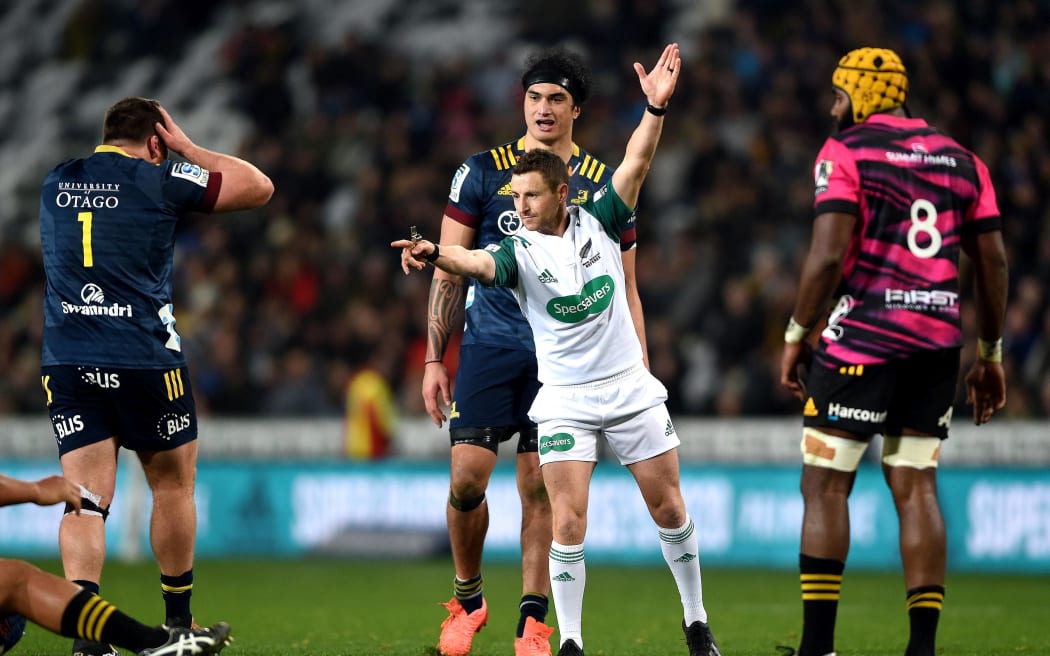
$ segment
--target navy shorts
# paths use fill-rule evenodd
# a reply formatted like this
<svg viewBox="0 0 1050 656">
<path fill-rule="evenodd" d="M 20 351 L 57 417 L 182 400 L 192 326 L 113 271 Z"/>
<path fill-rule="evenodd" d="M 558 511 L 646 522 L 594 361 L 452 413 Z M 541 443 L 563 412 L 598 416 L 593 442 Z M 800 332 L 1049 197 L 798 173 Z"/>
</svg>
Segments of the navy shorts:
<svg viewBox="0 0 1050 656">
<path fill-rule="evenodd" d="M 960 364 L 960 350 L 956 348 L 919 353 L 903 359 L 872 365 L 841 365 L 832 368 L 816 364 L 811 369 L 807 383 L 807 396 L 803 410 L 804 426 L 837 428 L 859 435 L 879 434 L 896 437 L 906 428 L 942 438 L 947 437 L 955 395 Z"/>
<path fill-rule="evenodd" d="M 60 456 L 75 449 L 116 436 L 121 447 L 136 451 L 155 451 L 170 450 L 197 438 L 197 416 L 187 367 L 165 370 L 128 369 L 74 365 L 56 365 L 42 368 L 41 378 Z"/>
<path fill-rule="evenodd" d="M 449 424 L 452 443 L 475 443 L 493 450 L 498 443 L 507 440 L 515 433 L 520 433 L 518 452 L 537 452 L 536 425 L 528 417 L 528 412 L 540 387 L 535 354 L 529 351 L 474 345 L 461 346 Z"/>
</svg>

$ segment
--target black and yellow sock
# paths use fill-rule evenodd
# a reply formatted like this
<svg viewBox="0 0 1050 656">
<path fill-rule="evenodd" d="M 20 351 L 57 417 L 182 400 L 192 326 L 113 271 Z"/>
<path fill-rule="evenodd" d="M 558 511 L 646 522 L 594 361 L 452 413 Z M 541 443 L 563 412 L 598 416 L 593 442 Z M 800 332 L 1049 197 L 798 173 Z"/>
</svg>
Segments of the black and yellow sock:
<svg viewBox="0 0 1050 656">
<path fill-rule="evenodd" d="M 816 558 L 800 554 L 800 579 L 803 604 L 803 632 L 799 652 L 801 656 L 823 656 L 834 652 L 834 631 L 845 562 L 830 559 Z"/>
<path fill-rule="evenodd" d="M 935 652 L 935 642 L 937 627 L 944 600 L 945 587 L 937 585 L 931 585 L 913 588 L 907 591 L 907 606 L 910 623 L 910 636 L 905 656 L 933 656 Z"/>
<path fill-rule="evenodd" d="M 522 637 L 525 625 L 528 617 L 532 617 L 539 622 L 544 622 L 549 609 L 549 602 L 547 596 L 536 593 L 530 593 L 522 596 L 519 606 L 520 616 L 516 636 Z"/>
<path fill-rule="evenodd" d="M 84 580 L 72 580 L 73 583 L 96 595 L 100 594 L 100 584 L 96 582 Z"/>
<path fill-rule="evenodd" d="M 476 576 L 465 580 L 455 577 L 454 586 L 454 595 L 464 609 L 469 614 L 481 608 L 483 601 L 483 581 L 481 573 Z"/>
<path fill-rule="evenodd" d="M 115 606 L 93 593 L 85 589 L 76 593 L 63 612 L 61 623 L 61 635 L 71 638 L 78 638 L 106 644 L 112 644 L 136 652 L 163 644 L 168 638 L 167 632 L 159 627 L 148 627 L 119 611 Z"/>
<path fill-rule="evenodd" d="M 177 576 L 160 575 L 162 595 L 164 600 L 166 612 L 166 624 L 170 626 L 189 627 L 192 621 L 192 614 L 190 606 L 193 584 L 193 569 Z"/>
</svg>

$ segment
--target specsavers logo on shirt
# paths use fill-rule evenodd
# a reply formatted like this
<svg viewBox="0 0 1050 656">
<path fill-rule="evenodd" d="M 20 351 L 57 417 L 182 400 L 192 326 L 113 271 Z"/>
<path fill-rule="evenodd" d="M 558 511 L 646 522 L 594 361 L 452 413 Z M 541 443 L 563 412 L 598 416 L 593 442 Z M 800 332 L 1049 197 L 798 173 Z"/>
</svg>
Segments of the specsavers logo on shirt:
<svg viewBox="0 0 1050 656">
<path fill-rule="evenodd" d="M 579 294 L 555 298 L 548 302 L 546 308 L 552 318 L 565 323 L 577 323 L 584 320 L 589 316 L 599 314 L 608 308 L 612 301 L 615 284 L 611 276 L 605 275 L 595 278 L 584 285 Z"/>
</svg>

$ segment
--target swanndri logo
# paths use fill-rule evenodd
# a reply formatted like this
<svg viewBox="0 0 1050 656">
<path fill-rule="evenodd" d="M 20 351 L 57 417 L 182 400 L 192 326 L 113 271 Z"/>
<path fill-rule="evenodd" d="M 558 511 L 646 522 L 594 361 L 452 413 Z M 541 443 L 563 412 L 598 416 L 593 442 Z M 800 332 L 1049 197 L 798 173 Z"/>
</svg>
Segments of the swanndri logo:
<svg viewBox="0 0 1050 656">
<path fill-rule="evenodd" d="M 108 306 L 103 305 L 105 301 L 105 294 L 100 286 L 94 283 L 87 283 L 82 288 L 80 295 L 84 305 L 78 305 L 62 300 L 61 305 L 63 314 L 78 314 L 88 316 L 133 317 L 133 313 L 131 304 L 121 305 L 115 302 Z"/>
<path fill-rule="evenodd" d="M 105 302 L 105 296 L 101 287 L 94 283 L 89 283 L 84 285 L 81 291 L 81 298 L 86 303 L 101 304 Z"/>
<path fill-rule="evenodd" d="M 692 561 L 698 557 L 694 554 L 686 553 L 681 556 L 674 559 L 674 562 L 687 563 Z"/>
<path fill-rule="evenodd" d="M 551 578 L 552 581 L 565 583 L 577 580 L 566 571 Z"/>
</svg>

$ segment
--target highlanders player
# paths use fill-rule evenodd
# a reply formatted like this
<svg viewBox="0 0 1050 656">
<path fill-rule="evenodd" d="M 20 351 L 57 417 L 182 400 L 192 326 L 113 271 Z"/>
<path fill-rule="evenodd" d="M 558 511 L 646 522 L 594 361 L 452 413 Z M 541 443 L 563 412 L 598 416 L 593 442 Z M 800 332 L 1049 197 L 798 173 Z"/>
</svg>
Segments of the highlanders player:
<svg viewBox="0 0 1050 656">
<path fill-rule="evenodd" d="M 444 605 L 450 613 L 443 624 L 438 649 L 448 656 L 463 656 L 469 652 L 474 634 L 487 622 L 488 610 L 483 594 L 481 568 L 483 544 L 488 526 L 487 485 L 496 462 L 498 445 L 517 434 L 517 484 L 522 506 L 521 546 L 523 587 L 514 651 L 517 656 L 549 655 L 549 628 L 543 624 L 548 610 L 547 552 L 551 541 L 551 509 L 538 467 L 536 427 L 526 415 L 538 388 L 533 338 L 513 297 L 507 290 L 471 284 L 466 296 L 465 324 L 454 395 L 450 394 L 450 379 L 442 360 L 464 305 L 464 286 L 460 277 L 437 269 L 433 278 L 428 309 L 428 342 L 422 392 L 428 413 L 439 427 L 446 419 L 439 403 L 450 404 L 451 480 L 446 515 L 455 568 L 454 597 Z M 555 152 L 569 169 L 569 203 L 586 203 L 611 176 L 612 170 L 572 141 L 573 124 L 590 92 L 590 73 L 577 56 L 562 49 L 537 52 L 527 63 L 523 77 L 525 136 L 469 158 L 455 174 L 441 229 L 441 243 L 483 248 L 519 231 L 522 225 L 510 194 L 511 168 L 526 151 L 538 148 Z M 635 229 L 631 223 L 619 237 L 632 319 L 644 351 L 644 324 L 635 281 Z"/>
<path fill-rule="evenodd" d="M 159 567 L 168 625 L 189 626 L 196 520 L 193 494 L 197 451 L 197 425 L 193 399 L 172 305 L 172 264 L 176 223 L 189 212 L 221 212 L 259 207 L 268 201 L 274 189 L 268 177 L 247 161 L 197 147 L 156 101 L 133 97 L 118 102 L 105 114 L 102 143 L 90 157 L 63 162 L 46 176 L 41 197 L 40 228 L 46 279 L 42 379 L 64 476 L 85 486 L 82 514 L 66 513 L 60 527 L 60 546 L 66 578 L 97 594 L 105 553 L 104 521 L 113 498 L 119 447 L 137 452 L 152 492 L 151 544 Z M 114 653 L 108 646 L 77 640 L 72 652 L 86 655 Z M 189 162 L 167 160 L 169 149 Z"/>
<path fill-rule="evenodd" d="M 0 558 L 0 624 L 23 617 L 54 633 L 78 639 L 104 641 L 135 652 L 141 656 L 188 656 L 220 653 L 230 642 L 230 628 L 225 622 L 206 628 L 147 626 L 124 614 L 104 599 L 66 580 L 46 572 L 24 561 Z M 66 501 L 75 514 L 81 511 L 82 489 L 60 476 L 52 476 L 33 482 L 23 481 L 0 475 L 0 506 L 22 503 L 50 505 Z M 11 648 L 20 636 L 4 636 L 0 646 L 0 654 Z"/>
<path fill-rule="evenodd" d="M 538 423 L 540 464 L 552 507 L 553 539 L 547 559 L 559 630 L 560 656 L 582 655 L 582 604 L 586 577 L 584 551 L 589 482 L 597 460 L 599 435 L 604 437 L 617 457 L 631 472 L 658 527 L 662 551 L 676 582 L 684 609 L 683 624 L 691 656 L 719 654 L 709 629 L 703 602 L 697 538 L 680 490 L 677 448 L 679 442 L 665 406 L 666 390 L 644 367 L 641 345 L 632 326 L 619 247 L 621 234 L 634 222 L 633 209 L 659 141 L 666 107 L 676 85 L 681 63 L 677 44 L 669 44 L 649 74 L 639 63 L 634 66 L 649 104 L 610 182 L 584 204 L 572 205 L 566 168 L 558 155 L 537 148 L 522 155 L 512 169 L 511 192 L 524 229 L 484 249 L 467 250 L 459 245 L 403 240 L 391 244 L 402 249 L 402 267 L 406 273 L 431 262 L 440 269 L 475 279 L 484 285 L 510 288 L 535 338 L 539 380 L 543 384 L 529 410 L 529 417 Z"/>
<path fill-rule="evenodd" d="M 785 335 L 780 381 L 804 403 L 802 494 L 805 502 L 800 559 L 804 622 L 799 655 L 820 656 L 832 653 L 839 592 L 849 545 L 848 498 L 861 457 L 874 432 L 884 435 L 882 467 L 899 515 L 901 551 L 910 621 L 907 656 L 932 656 L 945 583 L 945 530 L 936 495 L 936 470 L 941 441 L 947 437 L 960 363 L 959 256 L 963 249 L 974 263 L 979 355 L 966 378 L 968 401 L 974 405 L 974 423 L 983 424 L 1006 403 L 1001 343 L 1007 288 L 1007 265 L 995 195 L 986 167 L 974 154 L 904 109 L 909 79 L 898 55 L 887 48 L 861 48 L 843 56 L 832 77 L 835 97 L 831 112 L 841 131 L 827 140 L 817 157 L 815 215 L 810 251 L 803 267 L 797 303 Z M 805 389 L 798 377 L 798 365 L 806 360 L 808 326 L 815 326 L 833 294 L 838 298 L 816 352 Z"/>
</svg>

